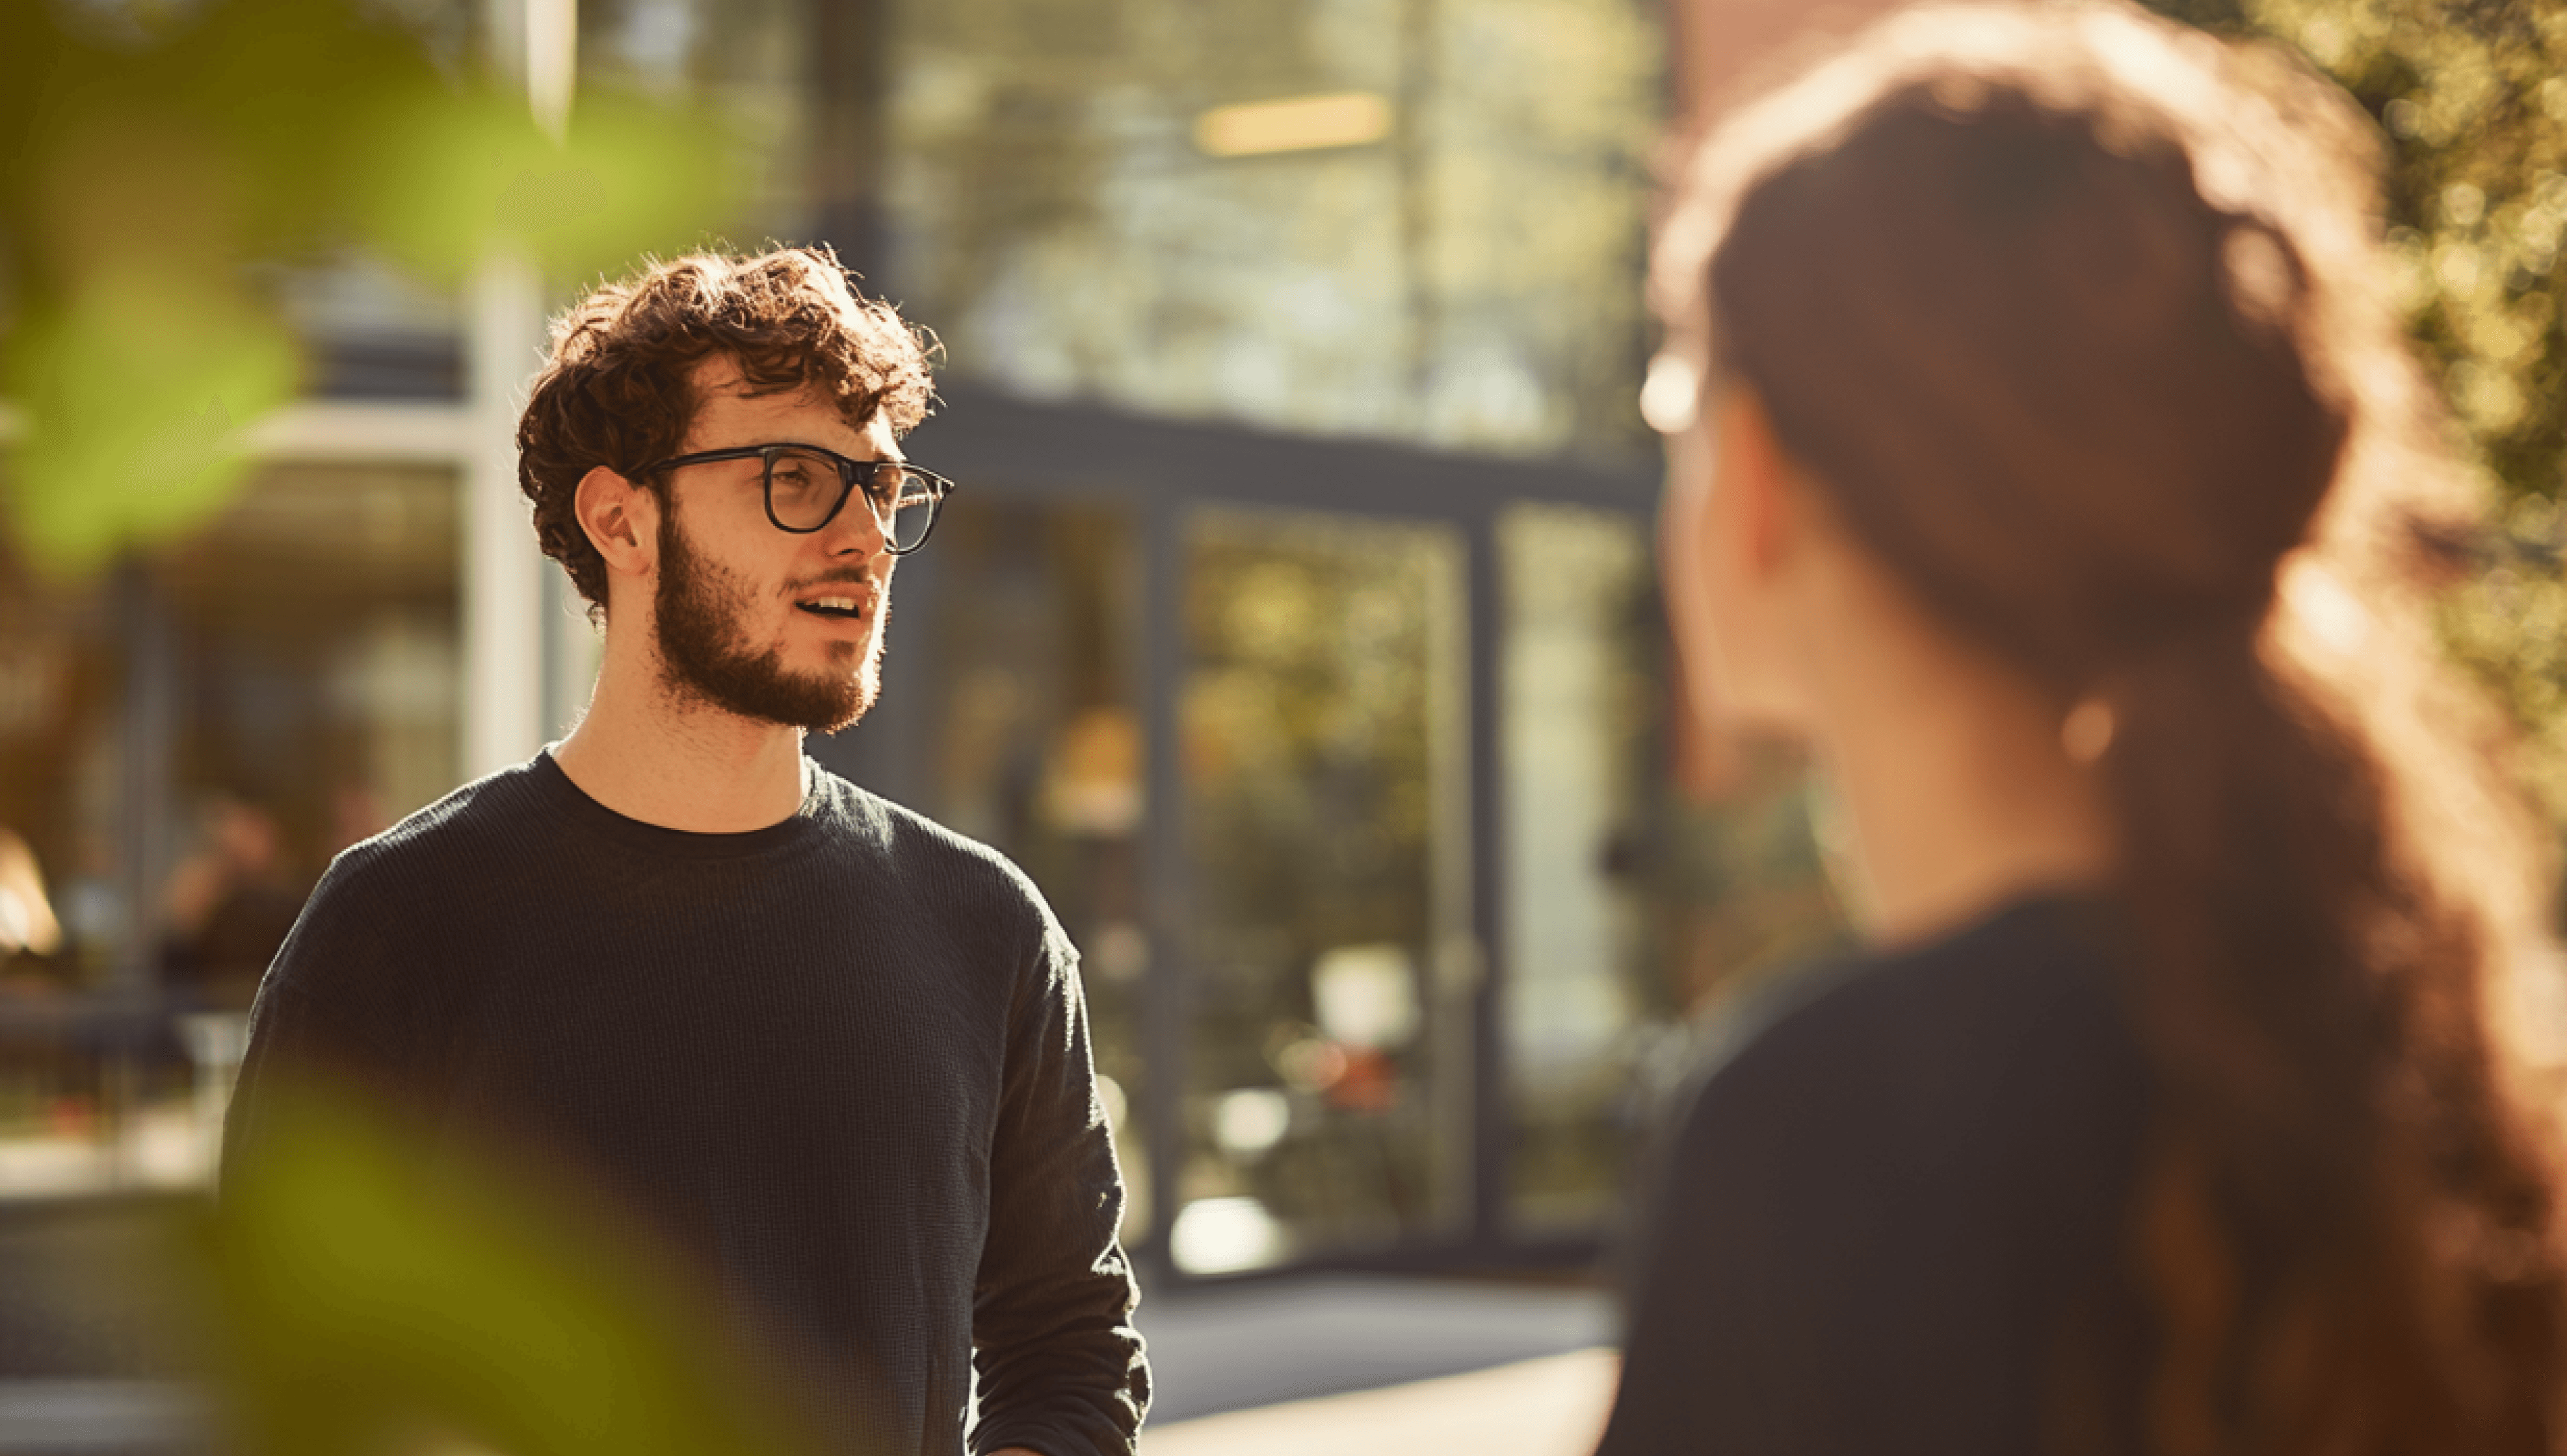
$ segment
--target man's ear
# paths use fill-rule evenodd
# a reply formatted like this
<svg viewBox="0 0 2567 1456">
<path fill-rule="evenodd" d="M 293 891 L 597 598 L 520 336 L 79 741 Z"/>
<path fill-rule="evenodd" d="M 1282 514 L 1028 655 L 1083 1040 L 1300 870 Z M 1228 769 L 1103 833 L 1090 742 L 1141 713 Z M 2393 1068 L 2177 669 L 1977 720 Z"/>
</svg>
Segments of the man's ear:
<svg viewBox="0 0 2567 1456">
<path fill-rule="evenodd" d="M 573 513 L 583 531 L 604 560 L 611 576 L 646 576 L 656 569 L 660 501 L 656 494 L 607 467 L 591 468 L 576 487 Z"/>
</svg>

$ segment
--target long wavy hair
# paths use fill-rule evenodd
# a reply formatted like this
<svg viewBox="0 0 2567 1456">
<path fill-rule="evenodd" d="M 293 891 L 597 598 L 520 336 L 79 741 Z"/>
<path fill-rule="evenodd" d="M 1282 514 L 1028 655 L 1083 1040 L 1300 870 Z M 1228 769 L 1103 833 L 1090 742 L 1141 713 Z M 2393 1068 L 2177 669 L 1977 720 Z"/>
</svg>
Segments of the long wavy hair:
<svg viewBox="0 0 2567 1456">
<path fill-rule="evenodd" d="M 2086 4 L 1909 10 L 1739 112 L 1684 166 L 1658 234 L 1653 285 L 1677 379 L 1743 383 L 1855 536 L 1943 620 L 2045 685 L 2108 796 L 2119 838 L 2117 888 L 2140 934 L 2125 997 L 2154 1078 L 2157 1126 L 2131 1207 L 2133 1270 L 2156 1332 L 2138 1444 L 2160 1454 L 2545 1452 L 2559 1446 L 2562 1337 L 2567 1326 L 2548 1097 L 2493 1014 L 2550 968 L 2544 839 L 2503 773 L 2505 734 L 2435 650 L 2428 614 L 2474 522 L 2475 496 L 2401 335 L 2378 240 L 2375 133 L 2343 94 L 2279 53 L 2233 47 L 2129 9 Z"/>
</svg>

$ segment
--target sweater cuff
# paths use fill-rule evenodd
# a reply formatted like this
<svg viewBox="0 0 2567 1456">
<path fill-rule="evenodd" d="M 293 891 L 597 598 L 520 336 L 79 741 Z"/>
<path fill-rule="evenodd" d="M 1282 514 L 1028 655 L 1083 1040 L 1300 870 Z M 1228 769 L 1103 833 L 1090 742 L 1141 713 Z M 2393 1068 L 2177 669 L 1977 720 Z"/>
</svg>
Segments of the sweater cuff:
<svg viewBox="0 0 2567 1456">
<path fill-rule="evenodd" d="M 999 1421 L 984 1423 L 973 1431 L 970 1445 L 974 1456 L 1019 1447 L 1048 1456 L 1133 1456 L 1135 1444 L 1132 1438 L 1102 1444 L 1061 1426 L 1018 1418 L 1003 1418 Z"/>
</svg>

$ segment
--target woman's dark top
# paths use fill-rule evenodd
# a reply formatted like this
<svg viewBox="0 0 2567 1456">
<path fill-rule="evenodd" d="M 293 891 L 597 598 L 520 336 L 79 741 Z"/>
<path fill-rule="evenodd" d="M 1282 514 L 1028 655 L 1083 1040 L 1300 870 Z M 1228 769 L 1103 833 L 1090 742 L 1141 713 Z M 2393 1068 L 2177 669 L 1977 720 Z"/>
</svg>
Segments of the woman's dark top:
<svg viewBox="0 0 2567 1456">
<path fill-rule="evenodd" d="M 2147 1346 L 2146 1320 L 2128 1276 L 2129 1208 L 2148 1107 L 2148 1078 L 2117 995 L 2114 967 L 2127 941 L 2108 912 L 2079 900 L 2023 901 L 1937 943 L 1901 953 L 1864 956 L 1795 978 L 1707 1075 L 1671 1141 L 1639 1242 L 1621 1384 L 1599 1456 L 1941 1453 L 2010 1456 L 2068 1445 L 2135 1450 Z"/>
</svg>

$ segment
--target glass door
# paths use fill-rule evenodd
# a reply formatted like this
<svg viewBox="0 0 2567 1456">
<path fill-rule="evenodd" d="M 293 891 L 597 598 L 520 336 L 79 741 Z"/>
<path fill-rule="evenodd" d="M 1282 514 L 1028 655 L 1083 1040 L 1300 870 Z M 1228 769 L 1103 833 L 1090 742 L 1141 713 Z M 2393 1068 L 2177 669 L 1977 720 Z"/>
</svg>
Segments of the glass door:
<svg viewBox="0 0 2567 1456">
<path fill-rule="evenodd" d="M 856 780 L 1005 853 L 1028 872 L 1079 949 L 1100 1095 L 1114 1131 L 1128 1190 L 1122 1236 L 1137 1245 L 1154 1231 L 1148 1139 L 1137 1122 L 1149 1090 L 1140 1023 L 1148 960 L 1142 878 L 1144 712 L 1136 653 L 1140 563 L 1132 513 L 1108 500 L 1064 501 L 977 490 L 956 495 L 929 549 L 898 571 L 882 702 L 840 742 L 815 740 L 815 751 Z"/>
<path fill-rule="evenodd" d="M 1465 536 L 1449 524 L 1208 507 L 1189 516 L 1183 552 L 1184 658 L 1178 704 L 1188 912 L 1183 1014 L 1186 1065 L 1170 1256 L 1188 1274 L 1222 1273 L 1464 1231 L 1471 1189 L 1473 1003 L 1479 964 L 1471 939 Z"/>
</svg>

